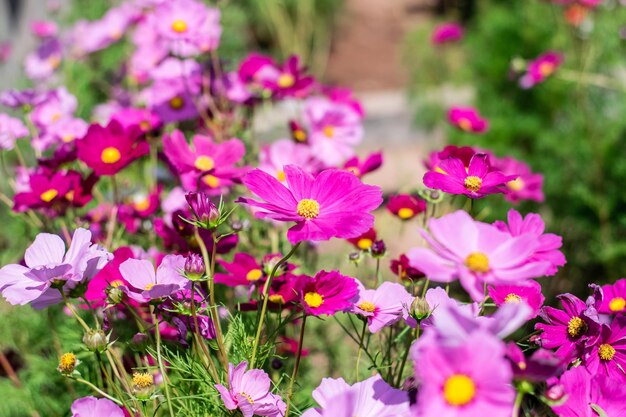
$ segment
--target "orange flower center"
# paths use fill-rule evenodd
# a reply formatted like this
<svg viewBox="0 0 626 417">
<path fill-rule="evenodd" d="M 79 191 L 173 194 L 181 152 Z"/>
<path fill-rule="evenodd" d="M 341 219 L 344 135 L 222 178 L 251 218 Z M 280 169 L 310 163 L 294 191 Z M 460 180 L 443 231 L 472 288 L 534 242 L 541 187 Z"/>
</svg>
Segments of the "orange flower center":
<svg viewBox="0 0 626 417">
<path fill-rule="evenodd" d="M 504 300 L 506 304 L 507 303 L 519 303 L 523 300 L 522 299 L 519 295 L 512 293 L 506 296 Z"/>
<path fill-rule="evenodd" d="M 567 331 L 568 335 L 573 338 L 578 338 L 587 330 L 587 326 L 585 322 L 579 317 L 573 317 L 568 321 Z"/>
<path fill-rule="evenodd" d="M 279 76 L 277 83 L 279 87 L 283 88 L 287 88 L 292 87 L 295 83 L 295 79 L 293 75 L 288 73 L 284 73 Z"/>
<path fill-rule="evenodd" d="M 211 188 L 218 188 L 220 185 L 220 180 L 218 177 L 211 175 L 205 175 L 202 180 L 205 184 Z"/>
<path fill-rule="evenodd" d="M 374 312 L 376 308 L 375 304 L 371 303 L 373 302 L 364 301 L 358 305 L 359 308 L 364 311 L 370 313 Z"/>
<path fill-rule="evenodd" d="M 323 132 L 326 137 L 331 138 L 334 136 L 334 127 L 330 125 L 327 125 L 323 127 Z"/>
<path fill-rule="evenodd" d="M 507 186 L 510 190 L 515 191 L 519 191 L 523 189 L 525 185 L 521 177 L 519 177 L 514 180 L 507 182 Z"/>
<path fill-rule="evenodd" d="M 170 98 L 169 104 L 172 109 L 177 110 L 181 109 L 184 105 L 184 101 L 181 97 L 177 96 L 171 99 Z"/>
<path fill-rule="evenodd" d="M 405 220 L 409 219 L 413 217 L 415 213 L 411 208 L 403 207 L 398 210 L 398 217 Z"/>
<path fill-rule="evenodd" d="M 472 127 L 472 124 L 470 120 L 466 118 L 459 118 L 457 122 L 458 126 L 464 131 L 471 131 Z"/>
</svg>

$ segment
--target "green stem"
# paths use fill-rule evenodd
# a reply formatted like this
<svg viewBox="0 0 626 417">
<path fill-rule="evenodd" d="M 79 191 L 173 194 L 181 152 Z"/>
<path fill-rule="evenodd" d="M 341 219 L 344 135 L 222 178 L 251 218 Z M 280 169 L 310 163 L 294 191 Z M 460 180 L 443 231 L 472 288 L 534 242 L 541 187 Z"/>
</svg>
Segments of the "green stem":
<svg viewBox="0 0 626 417">
<path fill-rule="evenodd" d="M 522 401 L 525 394 L 523 391 L 518 391 L 516 396 L 512 413 L 512 417 L 519 417 L 519 414 L 521 406 Z"/>
<path fill-rule="evenodd" d="M 250 362 L 250 369 L 253 369 L 256 361 L 257 352 L 265 317 L 267 310 L 269 289 L 272 281 L 279 267 L 286 263 L 288 259 L 290 259 L 299 247 L 301 242 L 299 242 L 293 246 L 289 253 L 282 258 L 273 268 L 263 288 L 263 292 L 262 296 L 263 300 L 261 311 L 257 323 L 257 330 L 253 346 L 252 356 Z"/>
<path fill-rule="evenodd" d="M 360 361 L 362 354 L 363 349 L 362 348 L 362 343 L 364 339 L 367 326 L 367 321 L 364 321 L 362 330 L 359 341 L 360 340 L 355 369 L 355 380 L 358 380 L 359 376 Z"/>
<path fill-rule="evenodd" d="M 290 407 L 293 394 L 293 389 L 298 372 L 302 354 L 304 334 L 307 316 L 306 313 L 303 317 L 302 322 L 299 339 L 298 351 L 288 390 L 287 403 L 286 408 L 285 417 L 289 416 Z"/>
<path fill-rule="evenodd" d="M 113 397 L 101 390 L 93 384 L 81 378 L 69 377 L 71 379 L 75 381 L 86 385 L 102 396 L 114 402 L 119 405 L 123 405 L 122 401 L 119 400 Z"/>
<path fill-rule="evenodd" d="M 159 326 L 159 320 L 157 316 L 154 311 L 154 306 L 150 305 L 150 310 L 155 326 L 156 345 L 157 359 L 160 371 L 163 377 L 163 383 L 165 387 L 166 400 L 168 407 L 170 415 L 172 417 L 176 415 L 173 411 L 172 403 L 169 389 L 169 385 L 161 353 L 161 338 Z"/>
<path fill-rule="evenodd" d="M 91 332 L 91 329 L 86 323 L 79 315 L 71 304 L 67 298 L 66 294 L 64 292 L 61 287 L 59 290 L 66 306 L 71 312 L 86 332 Z"/>
</svg>

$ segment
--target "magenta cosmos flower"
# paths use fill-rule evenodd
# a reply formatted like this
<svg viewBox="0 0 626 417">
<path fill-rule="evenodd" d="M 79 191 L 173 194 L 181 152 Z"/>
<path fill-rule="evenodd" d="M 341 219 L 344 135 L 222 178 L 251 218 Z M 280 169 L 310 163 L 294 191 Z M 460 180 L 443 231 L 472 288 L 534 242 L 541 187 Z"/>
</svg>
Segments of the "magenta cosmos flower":
<svg viewBox="0 0 626 417">
<path fill-rule="evenodd" d="M 418 196 L 406 194 L 398 194 L 390 197 L 386 207 L 389 212 L 403 220 L 409 220 L 413 218 L 426 210 L 426 202 Z"/>
<path fill-rule="evenodd" d="M 99 399 L 91 396 L 86 397 L 74 401 L 71 407 L 72 417 L 124 417 L 125 414 L 122 408 L 121 408 L 111 400 L 104 398 Z"/>
<path fill-rule="evenodd" d="M 243 362 L 236 366 L 229 364 L 228 380 L 229 384 L 228 388 L 220 384 L 216 384 L 215 387 L 220 394 L 225 406 L 228 410 L 234 410 L 239 409 L 244 417 L 252 417 L 253 415 L 275 417 L 280 417 L 284 415 L 286 406 L 280 396 L 270 393 L 271 383 L 270 377 L 263 370 L 257 369 L 246 371 L 247 366 L 247 362 Z"/>
<path fill-rule="evenodd" d="M 6 300 L 13 305 L 23 305 L 29 303 L 36 309 L 41 309 L 62 301 L 61 291 L 67 293 L 81 283 L 85 283 L 97 274 L 111 258 L 111 254 L 104 249 L 91 243 L 91 232 L 85 229 L 79 228 L 74 232 L 70 246 L 66 253 L 64 242 L 59 236 L 45 233 L 40 233 L 26 251 L 24 257 L 26 266 L 11 264 L 0 269 L 0 291 Z"/>
<path fill-rule="evenodd" d="M 417 415 L 424 416 L 453 417 L 473 417 L 477 416 L 506 417 L 511 416 L 515 394 L 515 390 L 512 385 L 512 370 L 505 356 L 505 348 L 504 343 L 488 333 L 476 331 L 462 345 L 452 346 L 435 343 L 431 338 L 420 339 L 419 349 L 413 349 L 416 376 L 420 384 L 417 402 Z"/>
<path fill-rule="evenodd" d="M 407 253 L 411 266 L 423 271 L 428 278 L 437 282 L 451 282 L 457 279 L 475 301 L 481 301 L 484 297 L 484 284 L 520 284 L 530 279 L 544 276 L 551 264 L 545 261 L 530 261 L 540 244 L 537 237 L 529 233 L 516 236 L 498 230 L 495 226 L 473 220 L 469 214 L 463 211 L 458 211 L 436 219 L 430 219 L 428 223 L 430 234 L 423 230 L 422 235 L 429 244 L 431 248 L 414 248 Z"/>
<path fill-rule="evenodd" d="M 352 307 L 357 298 L 358 292 L 358 286 L 357 282 L 354 278 L 340 274 L 338 271 L 320 271 L 314 277 L 302 276 L 297 285 L 300 294 L 301 302 L 306 314 L 317 316 L 325 314 L 332 315 L 338 312 L 347 310 Z"/>
<path fill-rule="evenodd" d="M 464 31 L 462 26 L 457 23 L 444 23 L 435 27 L 432 33 L 431 38 L 431 42 L 436 45 L 441 44 L 456 42 L 462 39 L 464 35 Z"/>
<path fill-rule="evenodd" d="M 21 120 L 9 116 L 5 114 L 0 114 L 0 150 L 12 150 L 15 145 L 15 140 L 21 138 L 28 136 L 28 130 Z"/>
<path fill-rule="evenodd" d="M 186 259 L 182 256 L 178 255 L 167 255 L 163 259 L 156 271 L 152 263 L 148 260 L 129 259 L 125 261 L 119 266 L 119 270 L 122 276 L 129 284 L 118 287 L 123 291 L 131 298 L 138 302 L 144 302 L 169 296 L 188 287 L 190 282 L 183 275 L 184 267 Z"/>
<path fill-rule="evenodd" d="M 613 380 L 626 382 L 626 320 L 622 317 L 618 317 L 609 325 L 602 325 L 598 340 L 583 353 L 583 365 L 590 371 L 592 375 L 605 375 Z"/>
<path fill-rule="evenodd" d="M 514 203 L 524 200 L 532 200 L 538 202 L 544 202 L 543 185 L 543 175 L 534 173 L 530 170 L 528 165 L 513 158 L 509 157 L 494 160 L 494 165 L 496 169 L 502 172 L 506 175 L 516 176 L 518 177 L 507 182 L 506 185 L 505 199 Z"/>
<path fill-rule="evenodd" d="M 223 260 L 218 260 L 218 263 L 229 273 L 215 273 L 215 282 L 231 286 L 237 286 L 241 285 L 248 286 L 255 284 L 262 278 L 265 276 L 261 265 L 258 264 L 254 257 L 246 253 L 238 253 L 234 255 L 233 262 L 227 262 Z"/>
<path fill-rule="evenodd" d="M 239 78 L 250 90 L 267 90 L 271 92 L 272 96 L 276 98 L 295 97 L 301 98 L 306 97 L 314 86 L 314 78 L 305 74 L 305 68 L 301 65 L 299 57 L 295 55 L 290 56 L 282 66 L 277 65 L 271 57 L 255 53 L 252 53 L 241 63 L 238 72 Z"/>
<path fill-rule="evenodd" d="M 406 417 L 410 416 L 408 393 L 392 387 L 384 381 L 380 375 L 375 375 L 363 381 L 350 385 L 343 379 L 324 378 L 312 394 L 319 407 L 309 409 L 303 413 L 301 417 L 350 417 L 354 416 L 363 417 Z"/>
<path fill-rule="evenodd" d="M 403 313 L 409 310 L 414 297 L 408 293 L 404 286 L 398 283 L 384 282 L 375 290 L 370 290 L 363 287 L 359 290 L 358 300 L 354 303 L 353 312 L 366 318 L 368 323 L 368 328 L 371 333 L 375 333 L 388 326 L 398 321 L 403 317 Z"/>
<path fill-rule="evenodd" d="M 362 160 L 355 156 L 344 163 L 343 169 L 351 172 L 355 175 L 360 178 L 365 175 L 369 173 L 373 172 L 379 169 L 383 162 L 382 152 L 376 152 L 370 154 Z"/>
<path fill-rule="evenodd" d="M 563 55 L 557 52 L 549 51 L 530 61 L 527 67 L 527 72 L 521 78 L 519 82 L 521 87 L 525 89 L 531 88 L 536 85 L 543 82 L 556 71 L 563 61 Z"/>
<path fill-rule="evenodd" d="M 600 415 L 611 417 L 626 417 L 626 409 L 624 405 L 626 401 L 626 386 L 622 383 L 617 383 L 604 375 L 592 375 L 583 366 L 578 366 L 567 371 L 560 377 L 559 382 L 565 393 L 565 401 L 553 406 L 553 411 L 560 417 L 596 417 Z M 600 409 L 604 413 L 599 415 Z"/>
<path fill-rule="evenodd" d="M 242 197 L 237 201 L 258 209 L 255 213 L 257 217 L 280 221 L 293 221 L 297 224 L 289 229 L 287 236 L 292 245 L 303 240 L 315 241 L 327 240 L 333 237 L 344 238 L 351 238 L 359 236 L 373 226 L 374 218 L 369 212 L 377 208 L 382 203 L 382 192 L 380 188 L 363 184 L 358 178 L 351 173 L 335 169 L 325 170 L 315 177 L 296 166 L 288 165 L 284 167 L 287 186 L 283 185 L 274 177 L 258 169 L 252 171 L 244 177 L 243 183 L 264 202 Z"/>
<path fill-rule="evenodd" d="M 505 191 L 504 185 L 508 182 L 516 178 L 516 176 L 507 176 L 499 171 L 492 171 L 487 154 L 475 154 L 471 159 L 467 168 L 460 159 L 451 157 L 438 163 L 437 169 L 426 173 L 423 178 L 424 185 L 433 189 L 438 189 L 447 193 L 454 194 L 463 194 L 470 198 L 481 198 L 489 194 L 502 193 Z"/>
<path fill-rule="evenodd" d="M 466 108 L 462 107 L 453 107 L 448 112 L 448 121 L 454 126 L 465 132 L 476 133 L 482 133 L 486 132 L 489 126 L 487 120 L 481 117 L 477 109 L 469 107 Z"/>
<path fill-rule="evenodd" d="M 544 303 L 545 299 L 541 291 L 541 286 L 535 281 L 529 281 L 523 285 L 503 285 L 489 286 L 488 289 L 489 296 L 493 299 L 494 303 L 499 307 L 507 303 L 516 303 L 525 302 L 532 310 L 532 314 L 529 319 L 536 317 Z"/>
<path fill-rule="evenodd" d="M 141 131 L 137 128 L 124 129 L 117 121 L 112 121 L 105 127 L 95 124 L 90 126 L 85 137 L 80 140 L 76 143 L 78 159 L 82 161 L 93 170 L 97 175 L 101 176 L 114 175 L 138 158 L 148 153 L 149 149 L 148 143 L 140 139 L 141 135 Z"/>
<path fill-rule="evenodd" d="M 602 286 L 603 298 L 598 308 L 598 312 L 606 314 L 619 314 L 626 311 L 626 278 L 622 278 L 611 285 L 606 285 Z"/>
</svg>

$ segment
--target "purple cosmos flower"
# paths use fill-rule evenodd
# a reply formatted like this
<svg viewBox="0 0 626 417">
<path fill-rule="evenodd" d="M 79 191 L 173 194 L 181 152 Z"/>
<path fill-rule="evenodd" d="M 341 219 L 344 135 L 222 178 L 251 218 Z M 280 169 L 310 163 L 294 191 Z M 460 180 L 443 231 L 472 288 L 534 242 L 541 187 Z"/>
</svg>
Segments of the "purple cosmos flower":
<svg viewBox="0 0 626 417">
<path fill-rule="evenodd" d="M 28 89 L 26 90 L 18 90 L 12 89 L 2 92 L 0 95 L 0 104 L 15 109 L 25 106 L 36 106 L 46 101 L 54 93 L 50 92 L 46 92 L 42 93 L 37 91 Z"/>
<path fill-rule="evenodd" d="M 457 417 L 493 416 L 503 417 L 511 415 L 516 391 L 511 384 L 512 376 L 511 368 L 505 357 L 505 347 L 503 342 L 486 332 L 475 331 L 461 345 L 451 346 L 441 345 L 426 337 L 418 342 L 412 350 L 416 376 L 420 383 L 415 415 L 426 416 Z"/>
<path fill-rule="evenodd" d="M 228 410 L 234 410 L 239 409 L 244 417 L 252 417 L 253 415 L 275 417 L 282 417 L 286 411 L 286 406 L 280 396 L 270 393 L 271 383 L 270 377 L 263 370 L 257 369 L 246 371 L 247 366 L 247 362 L 243 362 L 236 366 L 229 364 L 228 380 L 229 384 L 228 388 L 220 384 L 216 384 L 215 387 L 220 394 L 225 406 Z"/>
<path fill-rule="evenodd" d="M 337 103 L 323 97 L 313 97 L 305 101 L 304 120 L 309 130 L 309 141 L 313 154 L 328 167 L 336 167 L 354 155 L 354 147 L 361 142 L 363 135 L 363 129 L 360 115 L 349 106 L 341 103 Z"/>
<path fill-rule="evenodd" d="M 368 328 L 371 333 L 376 333 L 386 327 L 400 320 L 403 316 L 403 312 L 408 311 L 414 298 L 411 294 L 409 294 L 403 285 L 397 283 L 385 282 L 375 290 L 370 290 L 363 287 L 359 288 L 359 296 L 352 309 L 353 313 L 358 314 L 366 318 L 368 322 Z"/>
<path fill-rule="evenodd" d="M 123 291 L 131 298 L 140 303 L 169 296 L 188 287 L 190 283 L 183 275 L 185 261 L 185 257 L 178 255 L 168 255 L 164 257 L 156 271 L 152 263 L 148 260 L 129 259 L 122 263 L 119 268 L 122 277 L 128 282 L 128 286 L 124 285 L 118 287 Z"/>
<path fill-rule="evenodd" d="M 60 66 L 62 58 L 62 49 L 61 42 L 57 39 L 53 38 L 45 41 L 37 48 L 37 50 L 27 56 L 25 62 L 25 67 L 26 75 L 32 80 L 40 81 L 49 78 Z"/>
<path fill-rule="evenodd" d="M 530 357 L 526 358 L 520 347 L 515 342 L 509 342 L 506 347 L 506 355 L 511 364 L 515 379 L 520 380 L 525 380 L 535 382 L 543 382 L 559 374 L 563 369 L 566 364 L 562 359 L 557 356 L 551 351 L 541 348 L 535 351 Z"/>
<path fill-rule="evenodd" d="M 0 150 L 12 150 L 15 145 L 15 140 L 21 138 L 28 136 L 29 132 L 28 130 L 21 120 L 9 116 L 5 114 L 0 114 Z"/>
<path fill-rule="evenodd" d="M 71 407 L 72 417 L 124 417 L 125 414 L 122 408 L 121 408 L 111 400 L 104 398 L 96 398 L 91 396 L 86 397 L 74 401 Z"/>
<path fill-rule="evenodd" d="M 553 411 L 560 417 L 595 417 L 599 415 L 610 417 L 626 417 L 626 409 L 623 405 L 626 401 L 626 386 L 622 383 L 617 383 L 604 375 L 592 375 L 583 366 L 578 366 L 567 371 L 560 377 L 559 382 L 564 388 L 566 398 L 565 402 L 552 406 Z M 605 414 L 600 414 L 600 410 Z"/>
<path fill-rule="evenodd" d="M 260 160 L 259 169 L 273 176 L 280 181 L 284 183 L 286 179 L 284 169 L 285 165 L 297 165 L 307 172 L 314 173 L 319 170 L 320 164 L 315 159 L 310 147 L 303 144 L 296 143 L 287 139 L 281 139 L 262 149 L 260 156 Z"/>
<path fill-rule="evenodd" d="M 503 285 L 489 286 L 488 289 L 489 296 L 493 299 L 495 304 L 499 307 L 508 303 L 517 303 L 524 302 L 532 309 L 532 313 L 529 319 L 536 317 L 544 303 L 545 299 L 541 291 L 541 286 L 535 281 L 528 281 L 523 285 Z"/>
<path fill-rule="evenodd" d="M 493 284 L 521 284 L 529 279 L 544 276 L 551 264 L 547 262 L 530 260 L 540 244 L 539 239 L 530 233 L 514 236 L 499 230 L 494 226 L 474 221 L 470 215 L 463 211 L 458 211 L 435 219 L 430 219 L 428 223 L 430 234 L 423 229 L 421 233 L 431 248 L 414 248 L 407 253 L 411 266 L 423 271 L 427 277 L 436 282 L 451 282 L 457 279 L 475 301 L 481 301 L 484 297 L 484 283 Z"/>
<path fill-rule="evenodd" d="M 287 236 L 290 242 L 294 244 L 303 240 L 318 241 L 327 240 L 333 237 L 346 238 L 356 237 L 370 229 L 373 225 L 374 218 L 369 212 L 377 208 L 382 203 L 382 193 L 379 187 L 365 185 L 353 174 L 335 169 L 325 170 L 315 177 L 296 166 L 289 165 L 284 168 L 288 187 L 282 184 L 274 177 L 258 169 L 252 171 L 244 177 L 243 182 L 251 191 L 265 201 L 259 201 L 242 197 L 237 201 L 259 209 L 256 213 L 257 217 L 280 221 L 293 221 L 297 224 L 289 229 Z"/>
<path fill-rule="evenodd" d="M 505 199 L 515 203 L 524 200 L 532 200 L 538 202 L 544 202 L 544 195 L 542 190 L 543 186 L 543 175 L 534 173 L 530 169 L 528 165 L 511 157 L 507 157 L 500 159 L 495 159 L 494 164 L 495 168 L 507 175 L 516 175 L 517 178 L 506 183 Z"/>
<path fill-rule="evenodd" d="M 594 344 L 586 348 L 583 354 L 583 365 L 590 371 L 592 375 L 605 375 L 613 380 L 626 382 L 626 320 L 622 317 L 618 317 L 609 325 L 602 325 L 598 339 Z"/>
<path fill-rule="evenodd" d="M 540 336 L 541 346 L 550 349 L 557 349 L 556 354 L 563 358 L 570 360 L 581 355 L 583 349 L 596 343 L 600 335 L 601 326 L 595 307 L 584 302 L 571 294 L 564 294 L 559 297 L 564 310 L 560 310 L 547 306 L 543 307 L 540 316 L 547 323 L 536 323 L 535 328 L 542 331 Z"/>
<path fill-rule="evenodd" d="M 347 310 L 351 308 L 356 300 L 359 292 L 357 282 L 354 278 L 340 274 L 338 271 L 320 271 L 314 277 L 302 276 L 297 285 L 300 294 L 301 302 L 306 314 L 315 316 L 324 315 L 332 315 L 338 312 Z"/>
<path fill-rule="evenodd" d="M 466 108 L 460 107 L 453 107 L 448 112 L 448 119 L 451 124 L 464 132 L 477 133 L 485 133 L 489 127 L 488 121 L 486 119 L 482 118 L 477 109 L 470 107 Z"/>
<path fill-rule="evenodd" d="M 556 71 L 563 61 L 563 55 L 557 52 L 549 51 L 530 61 L 527 67 L 527 72 L 521 78 L 519 82 L 521 87 L 525 89 L 529 89 L 538 84 L 543 82 Z"/>
<path fill-rule="evenodd" d="M 603 298 L 598 308 L 598 312 L 606 314 L 618 314 L 626 311 L 626 278 L 622 278 L 611 285 L 606 285 L 602 286 Z"/>
<path fill-rule="evenodd" d="M 350 171 L 360 178 L 365 175 L 369 173 L 373 172 L 379 169 L 383 162 L 382 152 L 376 152 L 369 155 L 361 161 L 358 157 L 354 157 L 345 162 L 342 169 Z"/>
<path fill-rule="evenodd" d="M 426 202 L 418 196 L 406 194 L 391 195 L 386 207 L 389 212 L 403 220 L 409 220 L 413 218 L 426 210 Z"/>
<path fill-rule="evenodd" d="M 471 158 L 467 169 L 461 159 L 450 157 L 445 160 L 440 161 L 437 166 L 436 170 L 427 172 L 423 178 L 424 185 L 433 189 L 438 189 L 451 194 L 463 194 L 470 198 L 481 198 L 490 194 L 505 192 L 505 184 L 510 181 L 515 179 L 517 176 L 508 176 L 499 171 L 493 171 L 486 154 L 474 154 Z"/>
<path fill-rule="evenodd" d="M 67 293 L 81 283 L 85 283 L 97 274 L 112 257 L 110 253 L 104 249 L 91 243 L 91 232 L 85 229 L 79 228 L 74 232 L 70 246 L 66 253 L 64 242 L 59 236 L 45 233 L 38 234 L 34 241 L 25 252 L 24 259 L 26 266 L 11 264 L 0 269 L 0 291 L 6 300 L 13 305 L 23 305 L 29 303 L 36 309 L 41 309 L 62 301 L 61 291 Z"/>
<path fill-rule="evenodd" d="M 158 80 L 154 82 L 151 86 L 143 90 L 141 94 L 149 109 L 158 116 L 163 123 L 177 122 L 195 118 L 198 114 L 198 108 L 205 105 L 198 101 L 198 95 L 200 91 L 200 84 L 193 78 L 188 78 L 178 77 L 178 78 Z"/>
<path fill-rule="evenodd" d="M 560 266 L 565 265 L 566 261 L 565 257 L 560 250 L 562 243 L 562 237 L 555 234 L 549 233 L 544 233 L 545 229 L 545 223 L 539 214 L 529 213 L 523 218 L 521 214 L 514 209 L 510 209 L 507 216 L 508 220 L 508 225 L 501 221 L 496 221 L 494 224 L 499 230 L 510 233 L 513 237 L 529 234 L 538 237 L 539 245 L 535 252 L 528 260 L 532 262 L 539 261 L 545 261 L 551 264 L 550 268 L 546 271 L 546 275 L 550 276 L 555 274 Z"/>
<path fill-rule="evenodd" d="M 431 42 L 436 45 L 448 43 L 456 42 L 462 39 L 464 35 L 464 29 L 460 24 L 452 22 L 453 23 L 445 23 L 441 24 L 434 28 L 431 37 Z"/>
<path fill-rule="evenodd" d="M 342 378 L 337 379 L 327 378 L 322 379 L 320 385 L 313 391 L 312 395 L 319 407 L 309 409 L 303 413 L 302 417 L 336 417 L 340 416 L 379 417 L 407 417 L 411 415 L 409 408 L 409 397 L 407 392 L 392 387 L 384 381 L 379 374 L 349 386 Z"/>
</svg>

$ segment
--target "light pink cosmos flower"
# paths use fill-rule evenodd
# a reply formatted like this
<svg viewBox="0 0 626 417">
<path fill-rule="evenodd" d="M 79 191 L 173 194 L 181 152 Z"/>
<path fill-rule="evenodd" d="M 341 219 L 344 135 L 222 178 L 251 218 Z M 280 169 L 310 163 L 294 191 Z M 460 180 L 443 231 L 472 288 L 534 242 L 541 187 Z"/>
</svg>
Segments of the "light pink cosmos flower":
<svg viewBox="0 0 626 417">
<path fill-rule="evenodd" d="M 529 89 L 538 84 L 543 82 L 555 72 L 563 62 L 564 59 L 562 54 L 553 51 L 549 51 L 530 61 L 527 67 L 527 72 L 521 77 L 519 82 L 521 87 L 525 89 Z"/>
<path fill-rule="evenodd" d="M 305 101 L 304 121 L 309 131 L 309 141 L 313 154 L 328 167 L 337 167 L 355 154 L 354 147 L 361 142 L 363 135 L 363 128 L 360 115 L 349 105 L 335 102 L 323 97 L 313 97 Z"/>
<path fill-rule="evenodd" d="M 70 246 L 66 253 L 64 241 L 58 236 L 46 233 L 40 233 L 26 251 L 24 257 L 26 266 L 11 264 L 0 269 L 0 291 L 6 300 L 13 305 L 23 305 L 29 303 L 36 309 L 41 309 L 62 301 L 61 290 L 67 293 L 81 283 L 88 281 L 99 272 L 113 256 L 105 249 L 91 243 L 91 232 L 85 229 L 79 228 L 74 232 Z"/>
<path fill-rule="evenodd" d="M 228 410 L 234 410 L 239 409 L 244 417 L 252 417 L 253 415 L 273 417 L 281 417 L 284 415 L 286 408 L 284 401 L 277 395 L 270 393 L 271 383 L 270 377 L 263 370 L 257 369 L 246 371 L 247 366 L 247 362 L 243 362 L 236 366 L 229 364 L 228 381 L 228 388 L 220 384 L 216 384 L 215 387 L 220 394 L 225 406 Z"/>
<path fill-rule="evenodd" d="M 303 413 L 301 417 L 350 417 L 354 416 L 365 417 L 407 417 L 411 415 L 409 407 L 409 397 L 407 392 L 392 387 L 384 381 L 380 375 L 375 375 L 363 381 L 350 385 L 343 379 L 324 378 L 312 394 L 319 407 L 309 409 Z"/>
<path fill-rule="evenodd" d="M 514 175 L 518 178 L 506 182 L 506 191 L 504 195 L 506 200 L 516 203 L 523 200 L 532 200 L 538 202 L 544 202 L 544 195 L 542 190 L 544 177 L 541 174 L 533 173 L 528 165 L 511 157 L 507 157 L 500 159 L 495 159 L 494 163 L 494 167 L 506 175 Z"/>
<path fill-rule="evenodd" d="M 437 26 L 434 29 L 431 36 L 431 42 L 436 45 L 456 42 L 462 39 L 464 35 L 464 30 L 462 26 L 457 23 L 452 22 L 450 23 L 444 23 Z"/>
<path fill-rule="evenodd" d="M 79 21 L 74 27 L 70 36 L 72 52 L 75 56 L 81 56 L 95 52 L 106 48 L 122 39 L 129 27 L 139 16 L 138 9 L 129 3 L 124 3 L 116 7 L 111 8 L 107 12 L 100 20 L 92 21 Z"/>
<path fill-rule="evenodd" d="M 15 145 L 15 140 L 28 136 L 29 132 L 27 128 L 21 120 L 9 116 L 5 114 L 0 114 L 0 150 L 12 150 Z"/>
<path fill-rule="evenodd" d="M 122 408 L 121 408 L 111 400 L 104 398 L 96 398 L 92 396 L 89 396 L 78 399 L 73 402 L 71 407 L 72 417 L 124 417 L 125 414 Z"/>
<path fill-rule="evenodd" d="M 305 145 L 296 143 L 288 139 L 281 139 L 263 148 L 260 154 L 260 160 L 259 169 L 273 176 L 281 182 L 285 182 L 286 178 L 284 168 L 287 165 L 295 165 L 299 166 L 307 172 L 314 173 L 318 171 L 320 166 L 314 159 L 314 156 L 309 147 Z"/>
<path fill-rule="evenodd" d="M 371 333 L 375 333 L 403 318 L 403 312 L 409 310 L 414 297 L 408 293 L 404 286 L 398 283 L 384 282 L 376 290 L 372 290 L 361 287 L 359 290 L 359 296 L 351 311 L 366 318 L 368 322 L 368 328 Z"/>
<path fill-rule="evenodd" d="M 130 259 L 125 261 L 120 265 L 119 270 L 123 278 L 128 282 L 128 286 L 122 284 L 119 288 L 123 291 L 131 298 L 140 303 L 169 296 L 179 291 L 186 289 L 189 285 L 190 281 L 182 275 L 186 258 L 179 255 L 168 255 L 164 257 L 156 271 L 152 262 L 148 260 Z"/>
<path fill-rule="evenodd" d="M 289 241 L 294 244 L 303 240 L 316 241 L 328 240 L 333 237 L 344 238 L 354 238 L 366 232 L 373 226 L 374 218 L 370 213 L 382 203 L 382 192 L 380 188 L 363 184 L 358 178 L 351 173 L 335 169 L 325 170 L 315 177 L 296 166 L 288 165 L 284 168 L 286 179 L 286 186 L 270 175 L 258 169 L 251 171 L 242 180 L 249 190 L 265 201 L 241 197 L 238 202 L 257 208 L 256 217 L 280 221 L 296 222 L 296 225 L 290 228 L 287 234 Z"/>
<path fill-rule="evenodd" d="M 60 41 L 54 38 L 46 40 L 33 52 L 27 56 L 24 63 L 26 74 L 31 80 L 42 81 L 47 79 L 52 76 L 59 67 L 62 61 L 62 49 Z"/>
<path fill-rule="evenodd" d="M 469 214 L 463 211 L 459 211 L 428 221 L 429 233 L 422 229 L 421 233 L 431 248 L 414 248 L 407 253 L 411 266 L 423 271 L 428 278 L 437 282 L 451 282 L 457 279 L 475 301 L 484 300 L 484 284 L 520 284 L 529 279 L 545 276 L 552 264 L 543 260 L 531 260 L 541 244 L 537 236 L 527 233 L 516 236 L 500 231 L 495 226 L 473 220 Z"/>
</svg>

